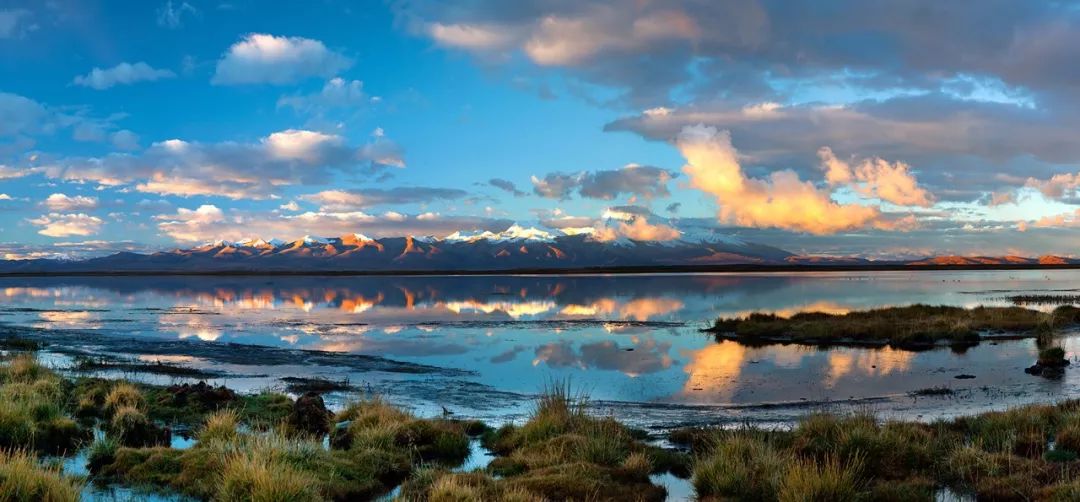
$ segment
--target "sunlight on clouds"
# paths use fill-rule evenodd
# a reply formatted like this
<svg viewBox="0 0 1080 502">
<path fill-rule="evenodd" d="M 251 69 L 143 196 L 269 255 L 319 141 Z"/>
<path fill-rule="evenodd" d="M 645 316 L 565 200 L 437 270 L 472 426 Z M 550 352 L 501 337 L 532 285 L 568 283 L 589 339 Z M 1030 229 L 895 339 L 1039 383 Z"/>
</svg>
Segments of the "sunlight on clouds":
<svg viewBox="0 0 1080 502">
<path fill-rule="evenodd" d="M 71 196 L 61 193 L 53 193 L 45 199 L 44 205 L 52 211 L 60 212 L 84 209 L 95 209 L 98 205 L 98 200 L 96 197 L 80 196 Z"/>
<path fill-rule="evenodd" d="M 313 131 L 289 129 L 287 130 L 273 133 L 263 140 L 271 154 L 277 158 L 300 160 L 309 163 L 319 163 L 323 157 L 321 150 L 325 145 L 338 146 L 344 143 L 341 137 Z"/>
<path fill-rule="evenodd" d="M 720 207 L 719 219 L 724 223 L 753 227 L 770 227 L 816 234 L 827 234 L 871 227 L 893 227 L 885 221 L 877 208 L 856 204 L 840 204 L 832 200 L 829 193 L 801 180 L 795 172 L 789 170 L 772 172 L 768 179 L 748 178 L 743 171 L 728 132 L 705 126 L 688 126 L 679 135 L 675 144 L 688 162 L 682 170 L 691 178 L 691 186 L 715 196 Z"/>
<path fill-rule="evenodd" d="M 37 233 L 51 237 L 84 236 L 96 234 L 104 222 L 100 218 L 82 213 L 69 214 L 52 213 L 33 219 L 26 220 L 32 224 L 43 228 Z"/>
<path fill-rule="evenodd" d="M 673 227 L 662 224 L 651 224 L 642 216 L 636 216 L 630 223 L 622 222 L 616 223 L 614 227 L 610 226 L 595 228 L 592 234 L 594 239 L 605 242 L 616 240 L 623 237 L 639 241 L 665 241 L 676 240 L 681 236 L 681 232 Z"/>
<path fill-rule="evenodd" d="M 858 193 L 867 197 L 875 197 L 887 202 L 902 206 L 910 206 L 929 207 L 933 202 L 933 197 L 924 189 L 918 186 L 916 179 L 909 171 L 909 166 L 901 162 L 890 163 L 882 158 L 864 159 L 853 168 L 850 164 L 837 158 L 830 148 L 822 147 L 818 153 L 827 181 L 831 186 L 849 185 Z"/>
<path fill-rule="evenodd" d="M 352 61 L 343 55 L 328 49 L 321 41 L 299 37 L 288 37 L 265 34 L 253 33 L 231 46 L 218 62 L 211 83 L 225 85 L 267 83 L 280 85 L 297 82 L 308 77 L 331 77 L 352 65 Z"/>
<path fill-rule="evenodd" d="M 512 31 L 493 26 L 486 26 L 475 24 L 453 24 L 433 23 L 428 26 L 427 31 L 434 40 L 441 45 L 473 50 L 499 50 L 507 48 L 514 42 L 515 37 Z"/>
</svg>

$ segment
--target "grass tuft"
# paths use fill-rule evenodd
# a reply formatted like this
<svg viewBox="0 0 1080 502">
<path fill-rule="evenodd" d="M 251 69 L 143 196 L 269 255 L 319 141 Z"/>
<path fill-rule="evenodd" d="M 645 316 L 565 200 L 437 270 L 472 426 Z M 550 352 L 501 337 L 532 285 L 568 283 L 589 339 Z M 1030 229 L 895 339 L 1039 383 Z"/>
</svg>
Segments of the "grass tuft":
<svg viewBox="0 0 1080 502">
<path fill-rule="evenodd" d="M 0 451 L 0 499 L 12 502 L 54 502 L 79 501 L 84 482 L 80 479 L 62 474 L 58 468 L 43 467 L 35 455 L 22 450 Z"/>
</svg>

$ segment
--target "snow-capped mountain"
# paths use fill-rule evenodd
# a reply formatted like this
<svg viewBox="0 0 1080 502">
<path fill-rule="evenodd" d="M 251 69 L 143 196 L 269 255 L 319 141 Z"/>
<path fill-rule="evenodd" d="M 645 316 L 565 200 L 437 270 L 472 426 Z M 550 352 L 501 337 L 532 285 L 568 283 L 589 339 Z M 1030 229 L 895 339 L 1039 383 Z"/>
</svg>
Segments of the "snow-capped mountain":
<svg viewBox="0 0 1080 502">
<path fill-rule="evenodd" d="M 623 237 L 605 242 L 587 233 L 571 235 L 535 228 L 514 225 L 501 232 L 456 232 L 445 237 L 413 236 L 374 238 L 354 233 L 336 237 L 305 236 L 291 241 L 263 238 L 251 238 L 238 241 L 216 241 L 193 247 L 149 254 L 124 253 L 81 261 L 34 260 L 21 262 L 0 262 L 0 272 L 187 272 L 330 271 L 353 272 L 423 271 L 428 272 L 457 271 L 563 270 L 611 267 L 645 267 L 783 263 L 791 254 L 778 248 L 746 242 L 729 237 L 697 235 L 666 241 L 638 241 Z"/>
</svg>

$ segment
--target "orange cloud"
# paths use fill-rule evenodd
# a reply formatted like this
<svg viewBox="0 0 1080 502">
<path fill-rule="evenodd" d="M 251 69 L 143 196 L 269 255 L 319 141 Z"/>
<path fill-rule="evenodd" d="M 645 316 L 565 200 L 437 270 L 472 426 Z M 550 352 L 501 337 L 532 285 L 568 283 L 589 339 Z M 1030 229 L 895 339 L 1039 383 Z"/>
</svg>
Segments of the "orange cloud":
<svg viewBox="0 0 1080 502">
<path fill-rule="evenodd" d="M 864 159 L 853 168 L 849 163 L 838 159 L 830 148 L 824 146 L 817 152 L 822 163 L 822 168 L 826 173 L 826 181 L 832 186 L 849 185 L 859 194 L 868 197 L 875 197 L 887 202 L 903 206 L 929 207 L 933 202 L 933 197 L 924 189 L 918 186 L 917 180 L 909 171 L 909 166 L 902 162 L 891 163 L 881 158 Z"/>
<path fill-rule="evenodd" d="M 681 235 L 680 231 L 670 226 L 662 224 L 651 224 L 642 216 L 632 218 L 631 223 L 621 222 L 612 227 L 603 227 L 595 229 L 592 237 L 600 241 L 612 241 L 622 237 L 640 241 L 666 241 L 678 239 Z"/>
<path fill-rule="evenodd" d="M 709 126 L 699 125 L 684 128 L 677 138 L 676 145 L 688 162 L 682 170 L 691 178 L 691 186 L 715 196 L 720 207 L 718 218 L 725 223 L 751 227 L 768 227 L 819 234 L 828 234 L 873 226 L 880 227 L 881 213 L 877 208 L 855 204 L 840 204 L 832 200 L 829 192 L 817 189 L 812 183 L 802 181 L 795 172 L 788 170 L 773 172 L 768 179 L 748 178 L 743 171 L 729 133 Z"/>
</svg>

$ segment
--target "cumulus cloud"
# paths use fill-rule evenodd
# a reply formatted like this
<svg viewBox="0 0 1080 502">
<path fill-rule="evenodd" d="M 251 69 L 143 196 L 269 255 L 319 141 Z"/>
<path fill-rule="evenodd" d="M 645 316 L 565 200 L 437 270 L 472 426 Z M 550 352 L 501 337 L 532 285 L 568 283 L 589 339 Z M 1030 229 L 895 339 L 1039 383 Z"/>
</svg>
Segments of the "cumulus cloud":
<svg viewBox="0 0 1080 502">
<path fill-rule="evenodd" d="M 853 168 L 848 162 L 838 159 L 830 148 L 824 146 L 818 152 L 827 181 L 831 186 L 849 185 L 862 196 L 873 197 L 901 206 L 910 206 L 929 207 L 934 201 L 933 196 L 920 186 L 907 164 L 900 162 L 890 163 L 882 158 L 871 158 L 862 160 Z"/>
<path fill-rule="evenodd" d="M 682 234 L 679 230 L 671 226 L 659 223 L 653 224 L 648 222 L 645 217 L 635 216 L 625 221 L 620 221 L 613 225 L 596 228 L 593 237 L 601 241 L 611 241 L 621 238 L 626 238 L 639 241 L 666 241 L 679 239 Z"/>
<path fill-rule="evenodd" d="M 740 0 L 640 2 L 627 0 L 587 0 L 576 2 L 478 0 L 465 5 L 426 0 L 399 3 L 396 13 L 405 26 L 445 47 L 513 62 L 517 53 L 541 68 L 552 67 L 587 82 L 624 90 L 628 99 L 657 104 L 672 100 L 676 88 L 684 95 L 779 98 L 791 90 L 791 83 L 829 85 L 834 88 L 886 90 L 900 88 L 935 91 L 945 87 L 954 92 L 972 94 L 970 79 L 956 81 L 958 75 L 996 77 L 1007 87 L 1075 93 L 1069 68 L 1072 52 L 1080 38 L 1080 15 L 1068 4 L 1056 2 L 1002 2 L 988 6 L 977 1 L 937 2 L 930 0 L 875 4 L 851 0 L 839 0 L 826 9 L 813 4 L 793 6 L 782 2 L 749 2 Z"/>
<path fill-rule="evenodd" d="M 224 212 L 214 205 L 203 205 L 195 209 L 179 208 L 175 214 L 167 215 L 158 215 L 153 218 L 159 221 L 158 228 L 165 234 L 180 242 L 193 242 L 218 239 L 206 233 L 207 229 L 212 228 L 216 225 L 225 222 Z"/>
<path fill-rule="evenodd" d="M 471 24 L 447 24 L 437 22 L 426 25 L 425 31 L 438 43 L 445 46 L 486 52 L 501 51 L 511 48 L 518 37 L 512 29 L 495 25 Z"/>
<path fill-rule="evenodd" d="M 30 223 L 41 228 L 37 233 L 51 237 L 86 236 L 98 233 L 103 222 L 100 218 L 82 213 L 65 214 L 57 213 L 49 213 L 38 218 L 26 220 Z"/>
<path fill-rule="evenodd" d="M 408 215 L 392 212 L 379 215 L 358 211 L 311 211 L 294 214 L 287 214 L 231 210 L 227 212 L 213 205 L 204 205 L 194 209 L 179 208 L 176 213 L 155 216 L 160 233 L 182 243 L 194 243 L 218 240 L 239 240 L 252 237 L 294 239 L 304 235 L 337 236 L 349 233 L 361 233 L 374 237 L 392 237 L 408 235 L 427 235 L 444 236 L 457 231 L 488 230 L 498 232 L 507 229 L 513 222 L 507 220 L 427 213 L 416 215 Z"/>
<path fill-rule="evenodd" d="M 126 85 L 146 81 L 154 81 L 162 79 L 174 78 L 176 74 L 170 70 L 164 69 L 156 69 L 144 62 L 129 63 L 123 62 L 109 69 L 94 68 L 87 74 L 74 77 L 73 84 L 99 90 L 103 90 L 118 85 Z"/>
<path fill-rule="evenodd" d="M 199 195 L 218 195 L 234 199 L 251 198 L 265 198 L 278 193 L 284 186 L 319 184 L 329 182 L 335 173 L 355 174 L 370 171 L 372 166 L 390 165 L 403 168 L 404 161 L 396 144 L 384 137 L 377 137 L 370 143 L 358 147 L 347 145 L 343 137 L 312 131 L 292 129 L 273 133 L 254 143 L 202 143 L 173 139 L 154 143 L 138 154 L 118 153 L 96 158 L 63 159 L 41 168 L 47 176 L 60 179 L 91 182 L 113 186 L 134 183 L 134 188 L 141 192 L 184 196 Z"/>
<path fill-rule="evenodd" d="M 840 0 L 823 9 L 813 3 L 793 6 L 783 2 L 585 0 L 578 2 L 476 0 L 464 6 L 431 0 L 418 0 L 400 4 L 395 12 L 403 25 L 447 48 L 485 57 L 489 63 L 513 65 L 515 78 L 568 78 L 573 88 L 593 99 L 649 109 L 607 125 L 608 131 L 633 131 L 649 139 L 672 142 L 685 126 L 702 123 L 733 133 L 745 162 L 775 170 L 793 165 L 805 178 L 816 150 L 823 145 L 853 155 L 900 159 L 920 168 L 920 182 L 941 200 L 974 202 L 1001 188 L 990 173 L 1047 179 L 1064 164 L 1080 163 L 1080 144 L 1073 139 L 1080 124 L 1080 93 L 1072 63 L 1080 37 L 1080 11 L 1062 2 L 942 2 L 919 0 L 883 4 Z"/>
<path fill-rule="evenodd" d="M 325 211 L 337 211 L 367 208 L 375 206 L 397 204 L 425 204 L 437 201 L 459 199 L 469 195 L 464 190 L 444 188 L 420 187 L 397 187 L 388 189 L 327 190 L 305 196 L 302 198 L 319 204 L 321 209 Z"/>
<path fill-rule="evenodd" d="M 321 41 L 299 37 L 287 37 L 253 33 L 231 46 L 217 63 L 216 70 L 211 82 L 220 85 L 253 84 L 265 83 L 279 85 L 294 83 L 312 77 L 330 78 L 352 65 L 352 61 L 347 57 L 326 47 Z"/>
<path fill-rule="evenodd" d="M 1028 177 L 1024 184 L 1027 187 L 1034 188 L 1047 197 L 1053 199 L 1060 199 L 1067 196 L 1075 195 L 1077 189 L 1080 188 L 1080 173 L 1063 173 L 1056 174 L 1047 179 L 1038 179 L 1034 177 Z"/>
<path fill-rule="evenodd" d="M 690 177 L 690 186 L 715 196 L 720 207 L 718 218 L 723 223 L 749 227 L 770 227 L 814 234 L 827 234 L 884 224 L 877 208 L 856 204 L 841 204 L 832 200 L 828 192 L 820 190 L 811 183 L 800 180 L 795 172 L 786 170 L 771 173 L 767 179 L 750 178 L 744 173 L 728 132 L 705 126 L 695 126 L 684 129 L 675 142 L 687 162 L 682 171 Z"/>
<path fill-rule="evenodd" d="M 582 197 L 605 200 L 612 200 L 624 194 L 640 196 L 646 198 L 664 197 L 670 194 L 667 188 L 667 183 L 677 175 L 661 168 L 633 164 L 629 164 L 620 169 L 589 172 L 571 173 L 553 172 L 541 178 L 533 176 L 531 180 L 536 194 L 543 197 L 564 200 L 569 198 L 576 190 Z"/>
<path fill-rule="evenodd" d="M 43 204 L 50 210 L 56 212 L 68 212 L 78 210 L 96 209 L 98 205 L 98 200 L 96 197 L 82 196 L 81 195 L 71 196 L 61 193 L 53 193 L 44 200 Z"/>
</svg>

